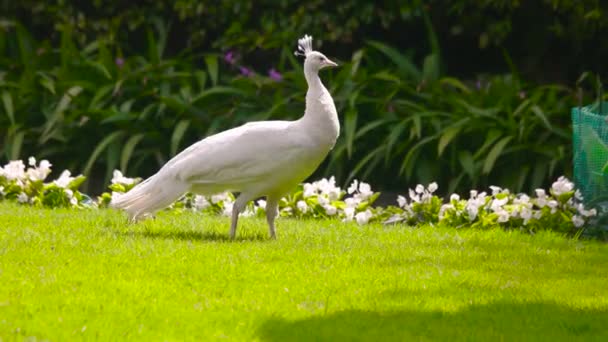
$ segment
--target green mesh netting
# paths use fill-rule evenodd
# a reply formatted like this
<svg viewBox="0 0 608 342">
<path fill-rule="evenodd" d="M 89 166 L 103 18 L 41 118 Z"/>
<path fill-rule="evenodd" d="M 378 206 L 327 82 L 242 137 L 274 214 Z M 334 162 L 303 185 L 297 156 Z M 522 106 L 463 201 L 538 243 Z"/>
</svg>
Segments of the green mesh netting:
<svg viewBox="0 0 608 342">
<path fill-rule="evenodd" d="M 574 172 L 574 181 L 577 187 L 582 193 L 585 203 L 589 203 L 608 200 L 608 102 L 603 103 L 597 103 L 584 107 L 577 107 L 572 109 L 574 160 L 573 158 Z"/>
</svg>

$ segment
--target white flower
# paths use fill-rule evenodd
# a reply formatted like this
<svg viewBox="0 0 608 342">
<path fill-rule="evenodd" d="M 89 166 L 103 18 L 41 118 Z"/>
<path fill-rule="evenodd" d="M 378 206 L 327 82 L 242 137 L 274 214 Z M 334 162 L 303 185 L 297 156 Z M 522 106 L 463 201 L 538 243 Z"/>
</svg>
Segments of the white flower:
<svg viewBox="0 0 608 342">
<path fill-rule="evenodd" d="M 540 219 L 542 216 L 542 211 L 538 210 L 532 212 L 534 213 L 532 214 L 533 218 L 538 219 Z"/>
<path fill-rule="evenodd" d="M 510 200 L 508 199 L 510 198 L 506 197 L 502 199 L 493 199 L 491 203 L 490 207 L 492 211 L 497 213 L 504 208 L 501 207 L 506 204 Z"/>
<path fill-rule="evenodd" d="M 556 212 L 558 204 L 559 203 L 555 200 L 551 200 L 547 202 L 547 207 L 548 205 L 551 209 L 551 212 L 552 214 Z"/>
<path fill-rule="evenodd" d="M 230 201 L 227 197 L 225 201 L 224 199 L 223 206 L 222 215 L 225 216 L 231 216 L 232 214 L 232 213 L 234 202 Z"/>
<path fill-rule="evenodd" d="M 424 192 L 424 188 L 423 185 L 419 184 L 418 184 L 415 189 L 415 192 L 418 194 L 422 194 Z"/>
<path fill-rule="evenodd" d="M 414 202 L 420 202 L 420 196 L 416 194 L 417 193 L 412 190 L 413 189 L 409 189 L 409 195 L 410 199 Z"/>
<path fill-rule="evenodd" d="M 319 195 L 317 198 L 318 203 L 322 206 L 326 205 L 330 203 L 330 201 L 327 197 L 323 195 Z"/>
<path fill-rule="evenodd" d="M 3 169 L 3 173 L 7 180 L 21 180 L 25 178 L 25 166 L 22 160 L 14 160 L 14 161 L 10 161 Z"/>
<path fill-rule="evenodd" d="M 572 220 L 573 223 L 576 228 L 581 227 L 585 222 L 583 218 L 577 215 L 573 215 Z"/>
<path fill-rule="evenodd" d="M 214 204 L 216 204 L 220 202 L 229 200 L 229 197 L 227 192 L 223 192 L 225 193 L 216 194 L 211 196 L 211 202 Z"/>
<path fill-rule="evenodd" d="M 26 193 L 22 192 L 18 195 L 17 199 L 19 203 L 27 203 L 29 200 L 29 198 Z"/>
<path fill-rule="evenodd" d="M 120 170 L 114 170 L 113 173 L 113 177 L 111 181 L 112 184 L 117 184 L 130 185 L 134 183 L 136 179 L 132 178 L 129 178 L 124 176 Z"/>
<path fill-rule="evenodd" d="M 587 210 L 585 209 L 583 204 L 581 203 L 579 203 L 575 206 L 578 212 L 581 216 L 586 217 L 596 216 L 597 214 L 597 210 L 594 208 Z"/>
<path fill-rule="evenodd" d="M 195 195 L 194 198 L 193 205 L 194 209 L 199 210 L 205 209 L 206 208 L 210 206 L 210 204 L 206 197 L 201 195 Z"/>
<path fill-rule="evenodd" d="M 431 200 L 433 196 L 432 195 L 430 192 L 426 192 L 426 191 L 422 194 L 421 198 L 421 202 L 426 203 L 430 203 Z"/>
<path fill-rule="evenodd" d="M 28 178 L 33 181 L 40 181 L 46 179 L 46 178 L 51 171 L 51 168 L 49 168 L 53 165 L 47 160 L 43 160 L 41 161 L 39 166 L 35 168 L 35 158 L 34 161 L 34 165 L 33 163 L 34 168 L 28 168 L 27 173 Z M 34 158 L 30 157 L 30 159 Z"/>
<path fill-rule="evenodd" d="M 4 196 L 5 194 L 3 190 L 4 190 L 4 186 L 0 186 L 0 196 Z"/>
<path fill-rule="evenodd" d="M 259 207 L 263 209 L 266 209 L 266 206 L 267 202 L 265 200 L 261 199 L 257 201 L 258 208 Z"/>
<path fill-rule="evenodd" d="M 492 195 L 495 196 L 500 193 L 502 189 L 500 187 L 492 185 L 493 186 L 490 186 L 491 191 L 492 189 Z"/>
<path fill-rule="evenodd" d="M 574 184 L 568 180 L 568 179 L 563 176 L 560 176 L 557 181 L 553 183 L 551 189 L 553 193 L 555 196 L 559 196 L 562 194 L 572 191 L 574 188 Z"/>
<path fill-rule="evenodd" d="M 356 222 L 360 225 L 367 224 L 372 217 L 373 215 L 371 211 L 369 210 L 365 210 L 367 211 L 357 213 L 355 216 L 355 218 Z"/>
<path fill-rule="evenodd" d="M 307 212 L 308 208 L 308 206 L 306 202 L 302 200 L 299 200 L 296 205 L 297 208 L 300 212 L 305 213 Z"/>
<path fill-rule="evenodd" d="M 30 166 L 34 166 L 36 165 L 36 161 L 35 157 L 31 156 L 28 159 L 28 163 Z"/>
<path fill-rule="evenodd" d="M 360 201 L 358 198 L 351 197 L 344 199 L 344 202 L 348 208 L 355 208 L 359 205 Z"/>
<path fill-rule="evenodd" d="M 353 181 L 350 186 L 349 186 L 347 190 L 348 194 L 351 194 L 355 192 L 358 188 L 358 182 L 357 180 L 353 180 Z"/>
<path fill-rule="evenodd" d="M 403 208 L 404 207 L 407 205 L 407 201 L 405 197 L 400 195 L 397 198 L 397 200 L 399 207 Z"/>
<path fill-rule="evenodd" d="M 540 189 L 540 188 L 535 190 L 536 194 L 537 197 L 540 198 L 546 198 L 547 196 L 547 195 L 544 189 Z"/>
<path fill-rule="evenodd" d="M 42 160 L 39 165 L 38 168 L 44 169 L 49 171 L 50 173 L 50 169 L 52 165 L 48 160 Z"/>
<path fill-rule="evenodd" d="M 470 198 L 474 198 L 477 197 L 478 192 L 476 191 L 478 190 L 470 190 Z"/>
<path fill-rule="evenodd" d="M 582 193 L 577 189 L 575 192 L 574 196 L 577 200 L 582 201 L 583 199 Z"/>
<path fill-rule="evenodd" d="M 306 198 L 316 195 L 316 187 L 312 184 L 308 183 L 304 183 L 303 188 L 303 197 Z"/>
<path fill-rule="evenodd" d="M 446 211 L 455 209 L 455 207 L 451 204 L 443 204 L 440 208 L 440 210 L 438 216 L 441 221 L 444 217 Z"/>
<path fill-rule="evenodd" d="M 61 174 L 59 178 L 53 182 L 53 183 L 62 188 L 66 188 L 74 178 L 75 177 L 71 177 L 71 172 L 68 170 L 64 170 Z"/>
<path fill-rule="evenodd" d="M 524 220 L 522 224 L 527 225 L 528 221 L 532 218 L 532 212 L 529 208 L 525 207 L 522 207 L 520 211 L 520 217 Z"/>
<path fill-rule="evenodd" d="M 466 208 L 469 218 L 469 219 L 471 222 L 475 220 L 477 216 L 478 212 L 478 207 L 474 206 L 467 206 Z"/>
<path fill-rule="evenodd" d="M 438 186 L 436 182 L 431 183 L 428 187 L 428 191 L 431 193 L 434 193 L 438 188 Z"/>
<path fill-rule="evenodd" d="M 359 192 L 363 198 L 364 200 L 372 196 L 373 195 L 373 191 L 371 190 L 371 186 L 367 183 L 361 182 L 359 186 Z"/>
<path fill-rule="evenodd" d="M 460 200 L 460 196 L 457 194 L 455 193 L 451 195 L 450 198 L 450 202 L 458 201 Z"/>
<path fill-rule="evenodd" d="M 514 199 L 514 204 L 517 204 L 522 205 L 527 207 L 531 207 L 532 204 L 530 202 L 530 197 L 525 194 L 522 194 Z"/>
<path fill-rule="evenodd" d="M 510 215 L 508 211 L 501 208 L 501 209 L 496 212 L 498 215 L 498 217 L 497 222 L 502 223 L 508 222 Z"/>
<path fill-rule="evenodd" d="M 340 197 L 341 193 L 341 189 L 337 187 L 335 187 L 330 190 L 329 190 L 327 194 L 330 200 L 333 201 L 338 200 Z"/>
<path fill-rule="evenodd" d="M 355 212 L 355 208 L 349 207 L 348 207 L 344 209 L 345 219 L 345 221 L 351 221 L 354 217 Z"/>
<path fill-rule="evenodd" d="M 325 210 L 327 214 L 327 215 L 332 216 L 336 214 L 337 212 L 337 208 L 335 206 L 328 204 L 326 205 L 323 206 L 323 207 Z"/>
</svg>

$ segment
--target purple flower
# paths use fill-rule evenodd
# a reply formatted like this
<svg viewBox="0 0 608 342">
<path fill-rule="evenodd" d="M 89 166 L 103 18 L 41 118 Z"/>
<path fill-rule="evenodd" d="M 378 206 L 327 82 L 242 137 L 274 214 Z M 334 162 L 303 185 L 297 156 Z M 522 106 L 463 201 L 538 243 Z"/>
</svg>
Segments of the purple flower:
<svg viewBox="0 0 608 342">
<path fill-rule="evenodd" d="M 271 68 L 268 73 L 269 77 L 274 80 L 278 82 L 282 81 L 283 78 L 281 73 L 279 72 L 273 68 Z"/>
<path fill-rule="evenodd" d="M 236 61 L 236 59 L 233 52 L 231 51 L 229 51 L 224 54 L 224 61 L 229 64 L 232 65 L 234 65 Z"/>
<path fill-rule="evenodd" d="M 476 85 L 476 89 L 479 90 L 481 89 L 482 85 L 480 80 L 477 80 Z"/>
<path fill-rule="evenodd" d="M 242 66 L 238 68 L 239 69 L 242 75 L 248 77 L 253 76 L 253 71 L 246 67 Z"/>
<path fill-rule="evenodd" d="M 117 68 L 122 68 L 125 62 L 123 58 L 122 57 L 117 57 L 115 60 L 115 64 L 119 67 Z"/>
</svg>

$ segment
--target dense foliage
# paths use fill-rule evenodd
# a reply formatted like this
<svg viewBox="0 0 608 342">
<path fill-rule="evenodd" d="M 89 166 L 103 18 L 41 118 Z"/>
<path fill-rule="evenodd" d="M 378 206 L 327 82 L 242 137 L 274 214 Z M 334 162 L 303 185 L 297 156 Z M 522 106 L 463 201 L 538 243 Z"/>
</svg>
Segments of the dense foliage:
<svg viewBox="0 0 608 342">
<path fill-rule="evenodd" d="M 495 228 L 516 229 L 533 233 L 542 230 L 552 230 L 578 237 L 592 223 L 592 232 L 596 234 L 605 232 L 605 227 L 592 219 L 597 216 L 597 210 L 585 208 L 581 194 L 567 178 L 561 177 L 551 185 L 550 190 L 536 189 L 533 199 L 525 194 L 513 194 L 507 189 L 491 186 L 491 194 L 471 189 L 469 199 L 461 199 L 461 195 L 453 194 L 445 202 L 435 194 L 439 186 L 434 182 L 425 187 L 420 184 L 409 190 L 409 199 L 400 195 L 397 199 L 398 206 L 391 205 L 384 207 L 373 205 L 379 194 L 373 191 L 369 184 L 354 180 L 346 190 L 341 189 L 332 177 L 309 183 L 303 183 L 279 201 L 279 212 L 281 216 L 288 217 L 321 219 L 334 218 L 344 221 L 355 221 L 361 225 L 373 222 L 395 223 L 403 222 L 410 226 L 418 226 L 430 224 L 440 224 L 456 228 L 470 227 L 485 229 Z M 132 189 L 141 179 L 125 177 L 119 170 L 114 170 L 109 192 L 105 192 L 95 201 L 77 191 L 85 176 L 71 177 L 71 172 L 66 169 L 56 181 L 44 183 L 51 170 L 51 163 L 44 159 L 37 164 L 35 158 L 30 157 L 27 166 L 20 160 L 13 160 L 0 169 L 0 200 L 12 200 L 24 204 L 54 208 L 60 207 L 89 208 L 108 207 L 113 199 Z M 173 210 L 186 210 L 210 214 L 231 216 L 235 199 L 232 193 L 227 192 L 206 196 L 187 193 L 169 207 Z M 241 215 L 245 216 L 265 216 L 266 200 L 259 199 L 249 203 Z"/>
<path fill-rule="evenodd" d="M 605 11 L 598 1 L 539 1 L 532 5 L 514 1 L 452 1 L 448 7 L 433 1 L 385 2 L 372 5 L 356 0 L 327 5 L 317 0 L 303 4 L 289 0 L 265 3 L 230 1 L 214 4 L 183 0 L 172 2 L 123 3 L 56 1 L 1 1 L 4 19 L 0 23 L 0 151 L 5 161 L 31 155 L 54 160 L 59 168 L 81 170 L 93 183 L 84 183 L 85 190 L 98 194 L 111 179 L 114 168 L 131 175 L 148 176 L 178 151 L 202 137 L 252 120 L 291 119 L 301 115 L 306 87 L 300 64 L 291 53 L 299 31 L 317 35 L 316 46 L 329 41 L 322 49 L 340 61 L 342 68 L 322 75 L 335 98 L 344 130 L 328 160 L 313 177 L 334 175 L 342 186 L 357 178 L 368 179 L 381 189 L 398 188 L 437 180 L 448 193 L 497 184 L 518 191 L 547 186 L 559 175 L 571 176 L 570 108 L 579 103 L 573 86 L 529 82 L 518 66 L 523 66 L 510 46 L 523 22 L 536 35 L 547 33 L 543 40 L 555 39 L 577 45 L 573 52 L 587 47 L 586 43 L 606 29 Z M 485 52 L 505 46 L 499 62 L 509 66 L 499 73 L 481 74 L 485 64 L 469 55 L 488 56 Z M 601 47 L 578 59 L 579 67 L 570 69 L 580 74 L 583 64 L 592 67 L 602 52 Z M 553 20 L 523 17 L 530 5 L 552 13 Z M 476 34 L 474 48 L 454 50 L 453 43 Z M 525 52 L 536 59 L 543 56 L 532 47 Z M 462 58 L 470 58 L 459 68 L 452 64 Z M 467 73 L 465 64 L 479 68 Z M 412 29 L 406 40 L 401 32 Z M 491 12 L 493 20 L 483 14 Z"/>
<path fill-rule="evenodd" d="M 503 53 L 511 54 L 519 68 L 541 79 L 574 80 L 581 69 L 607 70 L 605 62 L 608 48 L 598 43 L 608 32 L 608 2 L 597 0 L 540 0 L 530 1 L 508 0 L 433 0 L 385 1 L 344 0 L 339 2 L 282 0 L 243 1 L 233 0 L 212 2 L 194 0 L 121 2 L 97 0 L 93 1 L 55 0 L 50 1 L 28 0 L 20 1 L 0 0 L 0 19 L 17 19 L 34 32 L 36 37 L 58 42 L 64 29 L 69 28 L 74 31 L 75 39 L 82 45 L 95 39 L 101 39 L 127 54 L 136 54 L 145 47 L 146 38 L 151 27 L 158 26 L 160 22 L 168 23 L 171 29 L 167 41 L 173 56 L 187 48 L 193 51 L 237 47 L 257 54 L 256 62 L 261 66 L 267 66 L 268 51 L 292 44 L 295 36 L 306 32 L 331 43 L 332 52 L 355 50 L 366 40 L 376 38 L 390 44 L 411 49 L 420 58 L 423 51 L 419 51 L 425 35 L 424 20 L 429 18 L 439 35 L 441 44 L 450 57 L 446 62 L 454 74 L 499 70 L 504 66 Z M 572 68 L 573 63 L 581 68 Z"/>
<path fill-rule="evenodd" d="M 146 54 L 127 56 L 97 40 L 80 47 L 69 30 L 64 31 L 59 48 L 37 41 L 19 24 L 14 29 L 5 52 L 12 58 L 3 60 L 6 70 L 0 74 L 0 132 L 4 137 L 1 148 L 7 160 L 29 155 L 57 160 L 62 168 L 83 170 L 83 174 L 108 182 L 113 169 L 118 168 L 127 173 L 146 176 L 185 146 L 203 137 L 247 121 L 271 119 L 291 119 L 301 115 L 306 86 L 299 63 L 286 46 L 282 51 L 282 62 L 267 70 L 253 70 L 239 51 L 165 58 L 167 32 L 162 26 L 148 37 Z M 568 87 L 528 85 L 512 75 L 480 77 L 475 82 L 463 82 L 442 73 L 439 46 L 429 28 L 430 49 L 421 65 L 415 64 L 409 56 L 377 41 L 368 41 L 363 48 L 355 51 L 336 72 L 325 75 L 341 116 L 343 131 L 337 146 L 317 175 L 334 175 L 344 184 L 357 177 L 373 180 L 381 188 L 404 187 L 413 182 L 427 183 L 437 178 L 448 192 L 499 183 L 516 191 L 540 187 L 570 169 L 569 109 L 576 104 L 574 92 Z M 518 172 L 512 172 L 512 165 L 518 165 Z"/>
</svg>

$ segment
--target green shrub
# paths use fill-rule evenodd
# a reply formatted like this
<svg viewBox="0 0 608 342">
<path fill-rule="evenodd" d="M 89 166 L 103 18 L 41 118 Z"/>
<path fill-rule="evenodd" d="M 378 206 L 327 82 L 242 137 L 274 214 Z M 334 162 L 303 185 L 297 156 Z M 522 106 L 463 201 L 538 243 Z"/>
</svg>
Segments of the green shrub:
<svg viewBox="0 0 608 342">
<path fill-rule="evenodd" d="M 173 58 L 165 57 L 167 30 L 160 25 L 147 38 L 146 54 L 128 56 L 106 45 L 102 38 L 80 47 L 69 30 L 64 31 L 59 48 L 37 41 L 19 24 L 10 33 L 4 59 L 0 63 L 5 70 L 0 77 L 0 150 L 7 160 L 29 155 L 56 160 L 60 168 L 83 170 L 85 176 L 102 181 L 95 190 L 108 183 L 115 167 L 127 174 L 149 175 L 184 147 L 203 137 L 248 121 L 272 119 L 294 119 L 302 114 L 306 87 L 300 64 L 287 46 L 279 52 L 282 60 L 271 73 L 251 69 L 246 56 L 234 50 L 224 55 L 213 53 L 198 55 L 189 53 Z M 342 135 L 327 161 L 314 177 L 334 175 L 342 185 L 356 178 L 368 179 L 381 188 L 399 188 L 440 179 L 441 186 L 449 191 L 500 184 L 515 191 L 536 189 L 562 174 L 570 175 L 571 156 L 569 111 L 576 103 L 572 89 L 556 85 L 540 86 L 525 83 L 513 75 L 480 77 L 477 82 L 464 82 L 445 75 L 438 42 L 427 20 L 430 51 L 418 64 L 410 54 L 375 41 L 369 41 L 338 69 L 323 75 L 334 97 L 342 122 Z"/>
</svg>

